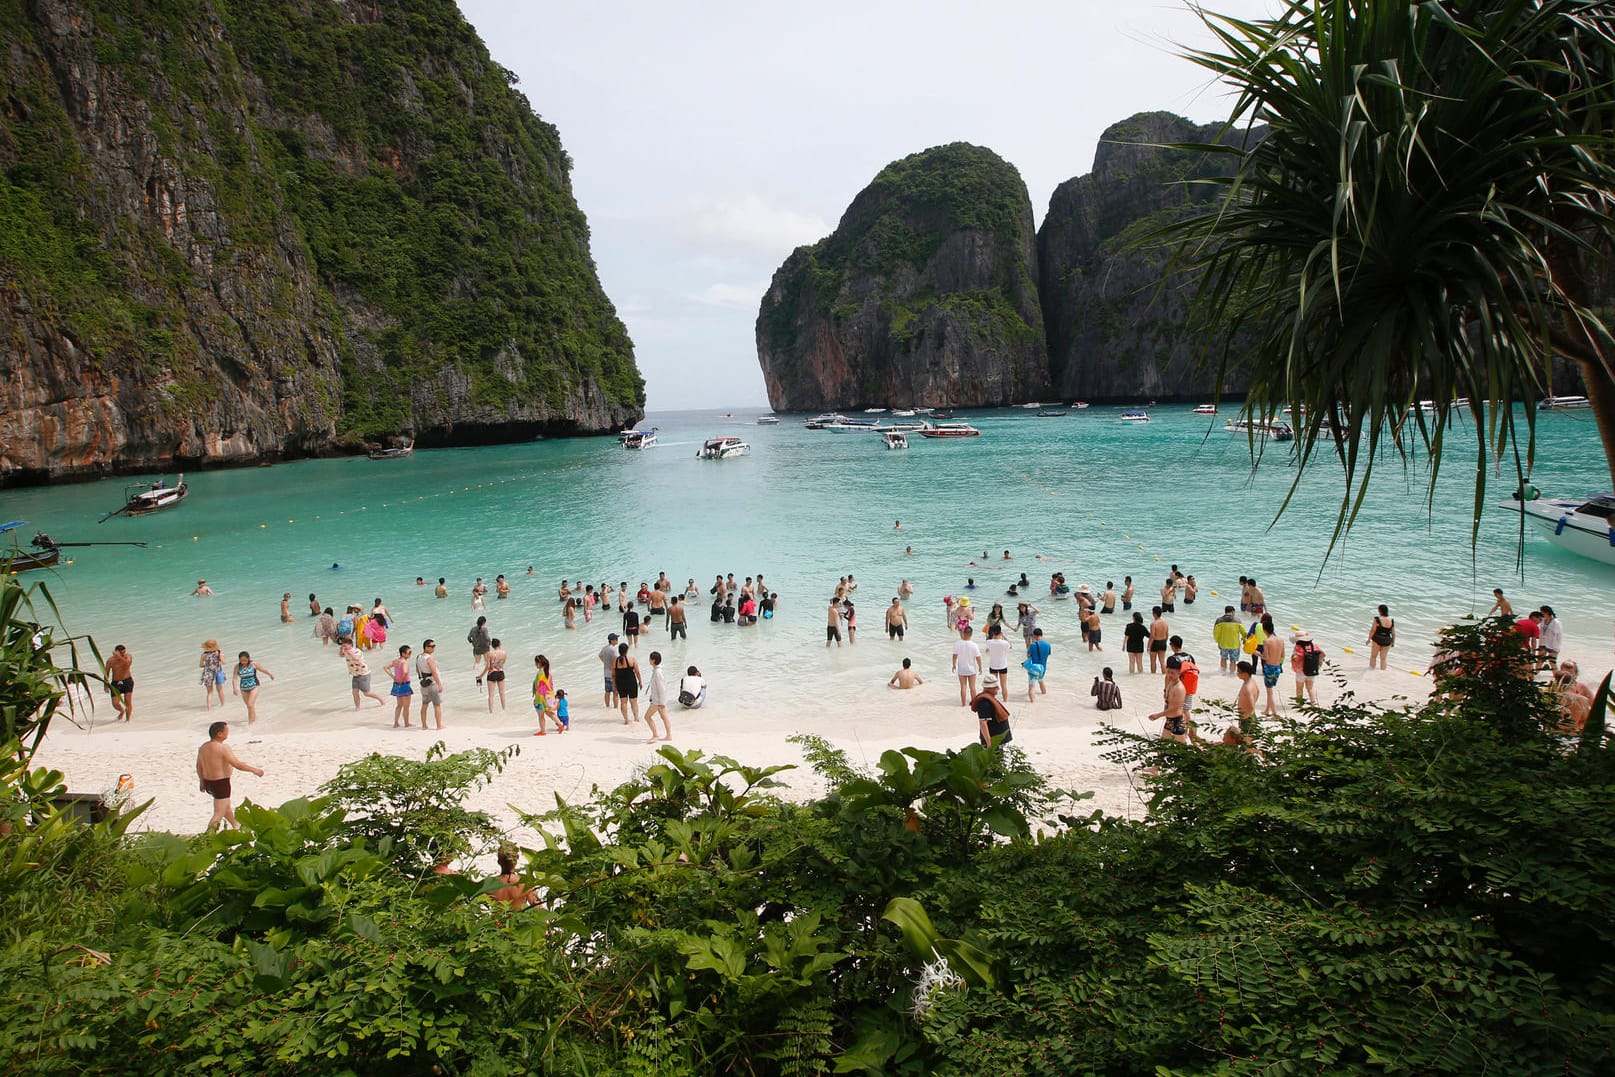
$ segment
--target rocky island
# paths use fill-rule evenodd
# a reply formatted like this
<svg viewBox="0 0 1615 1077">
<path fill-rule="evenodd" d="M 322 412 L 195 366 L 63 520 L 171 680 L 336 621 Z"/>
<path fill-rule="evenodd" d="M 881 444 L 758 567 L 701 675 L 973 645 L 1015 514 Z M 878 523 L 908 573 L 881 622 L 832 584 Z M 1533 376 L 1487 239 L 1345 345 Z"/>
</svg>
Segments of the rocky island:
<svg viewBox="0 0 1615 1077">
<path fill-rule="evenodd" d="M 8 4 L 0 28 L 0 484 L 143 468 L 238 463 L 341 451 L 367 440 L 409 433 L 423 446 L 610 431 L 643 415 L 644 390 L 626 330 L 600 285 L 557 130 L 537 117 L 451 0 L 250 4 L 195 0 L 137 7 L 111 0 L 43 0 Z"/>
</svg>

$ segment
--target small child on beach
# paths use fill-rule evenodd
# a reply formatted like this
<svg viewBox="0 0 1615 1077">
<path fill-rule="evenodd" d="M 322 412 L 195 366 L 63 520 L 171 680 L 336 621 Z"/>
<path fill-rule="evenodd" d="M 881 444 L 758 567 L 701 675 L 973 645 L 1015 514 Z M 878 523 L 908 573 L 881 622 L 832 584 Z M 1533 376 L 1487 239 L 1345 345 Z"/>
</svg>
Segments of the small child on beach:
<svg viewBox="0 0 1615 1077">
<path fill-rule="evenodd" d="M 555 693 L 556 705 L 556 717 L 563 732 L 568 731 L 570 726 L 569 707 L 565 689 L 557 689 Z"/>
</svg>

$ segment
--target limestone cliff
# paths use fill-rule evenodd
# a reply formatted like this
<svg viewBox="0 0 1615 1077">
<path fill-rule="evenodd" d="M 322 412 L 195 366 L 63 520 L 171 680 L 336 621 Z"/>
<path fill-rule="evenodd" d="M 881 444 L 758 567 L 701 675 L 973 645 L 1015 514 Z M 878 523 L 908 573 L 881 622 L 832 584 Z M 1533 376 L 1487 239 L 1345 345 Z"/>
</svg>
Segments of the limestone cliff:
<svg viewBox="0 0 1615 1077">
<path fill-rule="evenodd" d="M 181 0 L 133 4 L 109 0 L 0 0 L 0 482 L 315 454 L 387 434 L 413 432 L 422 445 L 611 430 L 642 415 L 643 389 L 626 332 L 598 283 L 556 130 L 537 118 L 449 0 Z"/>
<path fill-rule="evenodd" d="M 852 202 L 832 235 L 814 245 L 798 248 L 775 274 L 756 321 L 757 347 L 771 406 L 779 410 L 921 405 L 984 406 L 1034 398 L 1047 390 L 1047 359 L 1036 285 L 1037 267 L 1030 199 L 1017 170 L 987 149 L 956 142 L 909 156 L 886 167 Z"/>
<path fill-rule="evenodd" d="M 1194 342 L 1186 331 L 1189 282 L 1169 274 L 1169 256 L 1162 250 L 1133 242 L 1221 193 L 1218 188 L 1191 183 L 1193 179 L 1232 171 L 1225 158 L 1162 147 L 1174 143 L 1215 143 L 1220 126 L 1196 126 L 1181 117 L 1159 112 L 1138 114 L 1105 130 L 1090 173 L 1067 181 L 1056 188 L 1038 235 L 1041 300 L 1048 336 L 1054 394 L 1067 398 L 1131 401 L 1141 398 L 1209 398 L 1216 381 L 1216 369 L 1200 365 Z M 1244 391 L 1236 372 L 1224 388 L 1228 393 Z"/>
</svg>

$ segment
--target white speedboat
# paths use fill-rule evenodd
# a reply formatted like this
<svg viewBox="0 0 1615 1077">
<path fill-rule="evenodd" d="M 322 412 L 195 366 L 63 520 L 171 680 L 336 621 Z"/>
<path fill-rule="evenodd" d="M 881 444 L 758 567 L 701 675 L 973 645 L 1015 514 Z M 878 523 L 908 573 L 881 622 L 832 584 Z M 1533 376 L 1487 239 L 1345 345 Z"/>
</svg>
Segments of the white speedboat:
<svg viewBox="0 0 1615 1077">
<path fill-rule="evenodd" d="M 919 433 L 924 437 L 929 438 L 950 439 L 976 437 L 980 436 L 980 431 L 966 422 L 939 422 L 928 424 Z"/>
<path fill-rule="evenodd" d="M 804 421 L 804 427 L 811 430 L 822 430 L 833 424 L 848 422 L 847 417 L 837 413 L 822 413 Z"/>
<path fill-rule="evenodd" d="M 1017 405 L 1020 408 L 1032 410 L 1043 408 L 1045 405 L 1041 402 L 1030 402 Z"/>
<path fill-rule="evenodd" d="M 1146 423 L 1150 422 L 1150 417 L 1146 411 L 1138 410 L 1129 410 L 1122 413 L 1120 419 L 1123 423 Z"/>
<path fill-rule="evenodd" d="M 927 423 L 920 421 L 907 421 L 888 424 L 880 428 L 880 433 L 900 433 L 905 434 L 918 433 L 926 428 Z"/>
<path fill-rule="evenodd" d="M 903 418 L 910 418 L 914 417 L 916 413 L 915 409 L 894 409 L 891 413 L 894 417 Z"/>
<path fill-rule="evenodd" d="M 1075 401 L 1072 405 L 1073 408 L 1080 410 L 1086 409 L 1090 407 L 1089 403 L 1085 401 Z"/>
<path fill-rule="evenodd" d="M 1572 395 L 1565 396 L 1548 396 L 1539 403 L 1539 410 L 1575 410 L 1591 408 L 1590 400 L 1586 396 Z"/>
<path fill-rule="evenodd" d="M 882 407 L 875 407 L 873 408 L 868 408 L 864 409 L 864 414 L 884 414 L 889 409 Z"/>
<path fill-rule="evenodd" d="M 908 441 L 905 433 L 895 430 L 888 430 L 883 433 L 882 439 L 886 449 L 891 450 L 909 448 Z"/>
<path fill-rule="evenodd" d="M 764 415 L 756 418 L 755 423 L 758 425 L 775 425 L 780 422 L 779 417 L 772 415 Z"/>
<path fill-rule="evenodd" d="M 625 432 L 619 436 L 624 450 L 640 450 L 656 444 L 657 436 L 656 429 L 647 431 L 635 430 Z"/>
<path fill-rule="evenodd" d="M 750 446 L 737 437 L 724 436 L 707 439 L 696 456 L 701 459 L 725 459 L 749 454 Z"/>
<path fill-rule="evenodd" d="M 839 433 L 878 432 L 881 428 L 878 420 L 855 419 L 845 418 L 838 422 L 827 424 L 823 429 Z"/>
<path fill-rule="evenodd" d="M 1193 414 L 1200 415 L 1213 415 L 1217 414 L 1217 405 L 1208 403 L 1197 406 L 1193 411 Z"/>
<path fill-rule="evenodd" d="M 1255 436 L 1281 442 L 1294 440 L 1294 430 L 1289 424 L 1277 421 L 1269 422 L 1241 418 L 1227 421 L 1225 425 L 1225 431 L 1231 434 L 1247 437 Z"/>
<path fill-rule="evenodd" d="M 1523 492 L 1527 499 L 1522 502 L 1518 497 L 1501 502 L 1499 506 L 1513 512 L 1521 512 L 1554 544 L 1575 554 L 1615 566 L 1615 494 L 1599 493 L 1584 499 L 1558 499 L 1541 497 L 1535 487 L 1527 485 Z"/>
</svg>

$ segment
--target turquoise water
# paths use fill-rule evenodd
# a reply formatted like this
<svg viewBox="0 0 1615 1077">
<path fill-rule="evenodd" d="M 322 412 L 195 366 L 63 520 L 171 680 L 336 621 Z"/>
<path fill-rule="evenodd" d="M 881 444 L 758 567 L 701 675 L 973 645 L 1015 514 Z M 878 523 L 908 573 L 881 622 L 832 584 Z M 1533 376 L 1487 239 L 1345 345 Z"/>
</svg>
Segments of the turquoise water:
<svg viewBox="0 0 1615 1077">
<path fill-rule="evenodd" d="M 704 602 L 693 612 L 691 645 L 675 661 L 696 661 L 750 702 L 781 707 L 849 703 L 889 675 L 898 654 L 883 639 L 880 614 L 904 576 L 916 585 L 909 652 L 933 674 L 948 667 L 940 598 L 977 580 L 976 602 L 988 604 L 1023 570 L 1043 594 L 1050 571 L 1096 586 L 1133 574 L 1145 609 L 1171 562 L 1201 580 L 1203 602 L 1179 615 L 1191 641 L 1216 614 L 1241 573 L 1258 577 L 1281 623 L 1305 624 L 1329 648 L 1360 647 L 1375 604 L 1389 603 L 1408 643 L 1490 604 L 1492 586 L 1504 586 L 1519 607 L 1552 603 L 1566 623 L 1567 651 L 1607 669 L 1615 572 L 1527 537 L 1524 581 L 1516 568 L 1517 519 L 1489 509 L 1475 550 L 1470 549 L 1471 460 L 1459 430 L 1429 514 L 1422 461 L 1385 461 L 1352 535 L 1324 560 L 1341 486 L 1332 462 L 1318 463 L 1281 520 L 1272 518 L 1294 475 L 1282 451 L 1271 451 L 1253 473 L 1246 440 L 1182 406 L 1154 409 L 1148 426 L 1123 425 L 1115 408 L 1042 419 L 1020 409 L 965 413 L 984 436 L 950 443 L 916 438 L 908 452 L 886 451 L 875 436 L 806 431 L 792 417 L 771 428 L 751 424 L 758 410 L 652 414 L 661 444 L 640 453 L 623 452 L 609 437 L 422 452 L 401 461 L 343 459 L 190 474 L 191 495 L 181 507 L 149 517 L 95 522 L 122 501 L 124 480 L 0 492 L 0 519 L 21 519 L 61 541 L 144 540 L 150 546 L 79 549 L 59 572 L 29 574 L 49 583 L 69 629 L 133 648 L 150 720 L 173 710 L 194 721 L 198 645 L 215 636 L 229 655 L 245 647 L 280 676 L 260 705 L 266 714 L 319 710 L 335 721 L 349 707 L 341 662 L 309 641 L 308 592 L 335 608 L 381 596 L 399 619 L 393 643 L 436 635 L 448 669 L 467 668 L 472 577 L 509 576 L 514 594 L 486 611 L 520 671 L 539 650 L 556 662 L 560 684 L 596 688 L 604 622 L 565 633 L 554 592 L 561 579 L 638 583 L 664 570 L 679 584 L 694 576 L 704 593 L 716 572 L 765 576 L 782 597 L 780 617 L 753 630 L 709 629 Z M 1543 415 L 1535 481 L 1548 492 L 1578 494 L 1609 485 L 1590 415 Z M 824 653 L 824 604 L 838 576 L 856 574 L 863 646 Z M 723 432 L 749 438 L 753 455 L 723 462 L 694 459 L 701 438 Z M 1045 623 L 1076 664 L 1073 603 L 1042 601 Z M 439 602 L 412 581 L 447 576 L 453 597 Z M 281 592 L 291 591 L 295 625 L 278 623 Z M 187 597 L 204 576 L 217 593 L 211 600 Z M 1397 656 L 1416 669 L 1421 650 L 1405 646 Z"/>
</svg>

